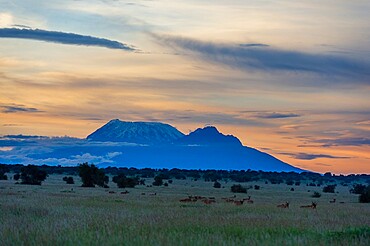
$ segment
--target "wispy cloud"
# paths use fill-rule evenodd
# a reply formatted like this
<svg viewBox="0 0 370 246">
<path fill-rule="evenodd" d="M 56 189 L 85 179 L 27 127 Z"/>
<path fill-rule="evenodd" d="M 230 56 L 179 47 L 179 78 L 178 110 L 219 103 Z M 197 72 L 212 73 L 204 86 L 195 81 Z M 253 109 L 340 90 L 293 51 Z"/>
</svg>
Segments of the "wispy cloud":
<svg viewBox="0 0 370 246">
<path fill-rule="evenodd" d="M 293 113 L 285 113 L 274 112 L 270 113 L 261 113 L 256 116 L 260 118 L 271 119 L 276 119 L 285 118 L 300 117 L 301 115 Z"/>
<path fill-rule="evenodd" d="M 290 156 L 296 159 L 303 160 L 312 160 L 320 158 L 337 159 L 347 159 L 351 157 L 348 157 L 336 156 L 325 154 L 319 154 L 301 153 L 296 153 L 282 152 L 278 154 L 280 154 Z"/>
<path fill-rule="evenodd" d="M 370 138 L 366 137 L 346 137 L 348 138 L 329 139 L 323 139 L 315 141 L 323 144 L 322 147 L 341 146 L 355 146 L 370 145 Z"/>
<path fill-rule="evenodd" d="M 161 43 L 176 49 L 181 49 L 185 51 L 189 51 L 201 58 L 209 61 L 226 65 L 235 68 L 243 70 L 283 71 L 293 72 L 309 72 L 317 74 L 344 77 L 358 78 L 365 84 L 369 84 L 370 72 L 370 64 L 365 62 L 355 60 L 342 56 L 338 56 L 322 54 L 314 54 L 298 51 L 285 50 L 271 47 L 264 44 L 247 44 L 243 45 L 221 44 L 201 41 L 194 39 L 185 38 L 176 36 L 163 36 L 152 34 Z"/>
<path fill-rule="evenodd" d="M 2 108 L 2 112 L 4 113 L 8 113 L 25 112 L 30 113 L 41 112 L 43 112 L 39 110 L 39 109 L 31 107 L 27 107 L 24 105 L 15 104 L 12 104 L 8 105 L 0 105 L 0 108 Z"/>
<path fill-rule="evenodd" d="M 49 42 L 64 44 L 74 45 L 89 46 L 94 46 L 103 47 L 111 49 L 117 49 L 131 51 L 135 51 L 136 49 L 126 44 L 116 41 L 97 37 L 81 35 L 79 34 L 62 32 L 37 29 L 21 28 L 0 28 L 0 38 L 7 38 L 28 39 Z"/>
</svg>

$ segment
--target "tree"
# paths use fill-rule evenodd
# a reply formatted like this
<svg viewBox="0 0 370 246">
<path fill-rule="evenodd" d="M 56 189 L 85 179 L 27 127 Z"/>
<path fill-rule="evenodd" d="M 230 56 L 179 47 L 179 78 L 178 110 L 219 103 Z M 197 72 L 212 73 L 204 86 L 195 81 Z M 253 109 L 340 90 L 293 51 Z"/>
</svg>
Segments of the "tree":
<svg viewBox="0 0 370 246">
<path fill-rule="evenodd" d="M 139 179 L 138 177 L 132 178 L 125 177 L 127 176 L 123 173 L 113 177 L 112 181 L 117 184 L 118 187 L 121 188 L 133 188 L 137 185 L 139 184 Z"/>
<path fill-rule="evenodd" d="M 351 188 L 350 193 L 357 194 L 362 194 L 364 193 L 366 189 L 366 185 L 358 184 L 354 184 L 352 190 Z"/>
<path fill-rule="evenodd" d="M 215 181 L 213 187 L 216 188 L 221 188 L 221 183 L 220 183 L 217 181 Z"/>
<path fill-rule="evenodd" d="M 21 174 L 17 173 L 15 175 L 14 173 L 13 179 L 17 181 L 20 179 L 20 175 Z"/>
<path fill-rule="evenodd" d="M 237 184 L 239 185 L 234 184 L 236 185 L 231 186 L 231 192 L 236 193 L 247 193 L 247 188 L 242 186 L 243 185 Z"/>
<path fill-rule="evenodd" d="M 88 163 L 83 163 L 78 166 L 79 172 L 79 176 L 81 177 L 82 183 L 82 187 L 95 187 L 95 185 L 108 188 L 109 177 L 105 175 L 104 171 L 103 170 L 98 168 L 93 164 L 89 165 Z"/>
<path fill-rule="evenodd" d="M 69 176 L 71 177 L 64 176 L 66 177 L 63 177 L 63 181 L 64 181 L 68 184 L 74 184 L 74 181 L 73 177 Z"/>
<path fill-rule="evenodd" d="M 336 185 L 328 185 L 324 187 L 323 188 L 323 192 L 326 193 L 334 193 L 335 191 L 335 189 Z"/>
<path fill-rule="evenodd" d="M 22 180 L 21 184 L 37 185 L 41 185 L 42 181 L 46 180 L 47 174 L 45 171 L 39 169 L 37 166 L 33 165 L 29 165 L 27 166 L 23 166 L 21 169 L 20 179 Z"/>
<path fill-rule="evenodd" d="M 368 185 L 361 195 L 359 197 L 359 202 L 364 203 L 370 203 L 370 185 Z"/>
<path fill-rule="evenodd" d="M 8 172 L 9 172 L 9 167 L 8 169 L 5 165 L 1 165 L 0 163 L 0 180 L 6 180 L 8 179 L 7 175 L 4 174 Z"/>
<path fill-rule="evenodd" d="M 161 175 L 158 175 L 154 177 L 154 180 L 153 185 L 155 186 L 159 186 L 163 185 L 163 179 Z"/>
</svg>

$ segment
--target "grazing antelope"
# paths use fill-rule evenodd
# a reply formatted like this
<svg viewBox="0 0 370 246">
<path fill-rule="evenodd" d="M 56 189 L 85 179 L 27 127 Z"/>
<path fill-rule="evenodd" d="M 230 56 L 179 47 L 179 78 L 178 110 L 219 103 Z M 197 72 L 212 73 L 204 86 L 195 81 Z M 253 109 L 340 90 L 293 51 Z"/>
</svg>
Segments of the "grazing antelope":
<svg viewBox="0 0 370 246">
<path fill-rule="evenodd" d="M 190 198 L 183 198 L 185 199 L 181 199 L 178 201 L 183 202 L 192 202 L 192 199 Z"/>
<path fill-rule="evenodd" d="M 238 206 L 242 205 L 244 202 L 244 200 L 240 200 L 238 201 L 234 201 L 234 204 Z"/>
<path fill-rule="evenodd" d="M 247 203 L 252 204 L 254 203 L 254 201 L 250 199 L 251 200 L 246 200 Z"/>
<path fill-rule="evenodd" d="M 276 206 L 279 208 L 289 208 L 289 202 L 286 202 L 284 203 Z"/>
<path fill-rule="evenodd" d="M 204 202 L 203 203 L 208 205 L 216 202 L 215 200 L 210 199 L 206 199 L 202 201 Z"/>
<path fill-rule="evenodd" d="M 248 196 L 248 198 L 244 198 L 243 201 L 246 201 L 251 200 L 251 196 Z"/>
<path fill-rule="evenodd" d="M 333 200 L 328 201 L 331 203 L 335 203 L 336 201 L 336 199 L 334 197 Z"/>
<path fill-rule="evenodd" d="M 122 194 L 128 194 L 130 192 L 126 190 L 122 192 L 120 193 Z"/>
<path fill-rule="evenodd" d="M 110 191 L 107 193 L 112 194 L 117 193 L 114 191 Z"/>
<path fill-rule="evenodd" d="M 302 208 L 309 208 L 316 209 L 317 205 L 318 204 L 314 202 L 313 201 L 311 205 L 307 205 L 299 206 Z"/>
<path fill-rule="evenodd" d="M 153 196 L 157 195 L 156 191 L 155 193 L 150 193 L 149 195 Z"/>
</svg>

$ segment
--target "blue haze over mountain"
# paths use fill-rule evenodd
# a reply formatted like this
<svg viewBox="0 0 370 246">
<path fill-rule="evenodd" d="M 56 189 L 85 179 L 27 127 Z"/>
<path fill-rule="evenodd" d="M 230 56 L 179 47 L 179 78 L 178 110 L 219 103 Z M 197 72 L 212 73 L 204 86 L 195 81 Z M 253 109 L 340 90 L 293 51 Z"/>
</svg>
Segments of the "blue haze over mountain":
<svg viewBox="0 0 370 246">
<path fill-rule="evenodd" d="M 172 168 L 195 169 L 211 169 L 242 170 L 247 169 L 269 171 L 290 171 L 299 172 L 303 171 L 279 160 L 268 154 L 249 147 L 243 146 L 239 139 L 234 136 L 221 134 L 213 125 L 198 129 L 188 135 L 185 135 L 172 126 L 167 124 L 156 122 L 126 122 L 115 119 L 109 122 L 91 134 L 85 139 L 80 139 L 64 137 L 58 138 L 19 136 L 5 136 L 0 139 L 0 146 L 4 150 L 0 150 L 0 163 L 10 163 L 60 165 L 75 165 L 86 161 L 94 163 L 102 167 L 111 166 L 119 166 L 142 168 Z"/>
</svg>

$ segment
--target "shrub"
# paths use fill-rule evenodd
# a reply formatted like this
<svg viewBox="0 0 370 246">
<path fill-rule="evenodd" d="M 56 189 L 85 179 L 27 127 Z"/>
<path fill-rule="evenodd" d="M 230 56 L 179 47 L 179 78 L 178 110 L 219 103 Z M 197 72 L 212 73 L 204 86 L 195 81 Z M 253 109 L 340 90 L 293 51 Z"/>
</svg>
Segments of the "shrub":
<svg viewBox="0 0 370 246">
<path fill-rule="evenodd" d="M 236 193 L 247 193 L 247 188 L 242 186 L 243 185 L 237 184 L 239 185 L 234 184 L 236 185 L 232 185 L 231 188 L 231 192 Z"/>
<path fill-rule="evenodd" d="M 215 181 L 213 185 L 214 188 L 221 188 L 221 183 L 220 183 L 217 181 Z"/>
<path fill-rule="evenodd" d="M 318 192 L 314 192 L 312 196 L 310 197 L 317 198 L 321 197 L 321 194 Z"/>
<path fill-rule="evenodd" d="M 21 168 L 21 170 L 20 179 L 22 180 L 21 184 L 37 185 L 41 185 L 42 181 L 46 180 L 47 174 L 45 171 L 39 169 L 37 166 L 33 165 L 29 165 Z"/>
<path fill-rule="evenodd" d="M 137 177 L 133 178 L 129 178 L 124 174 L 120 174 L 118 175 L 113 177 L 112 181 L 117 184 L 118 188 L 133 188 L 137 185 L 139 184 L 139 178 Z"/>
<path fill-rule="evenodd" d="M 20 175 L 21 174 L 17 173 L 15 175 L 14 173 L 13 179 L 17 181 L 20 179 Z"/>
<path fill-rule="evenodd" d="M 301 182 L 300 181 L 296 181 L 295 184 L 295 186 L 300 186 Z"/>
<path fill-rule="evenodd" d="M 67 182 L 65 183 L 68 184 L 74 184 L 74 180 L 73 177 L 69 176 L 71 177 L 64 176 L 66 177 L 63 177 L 63 181 Z"/>
<path fill-rule="evenodd" d="M 172 184 L 173 182 L 173 180 L 171 179 L 167 181 L 169 182 L 167 183 Z"/>
<path fill-rule="evenodd" d="M 168 187 L 169 184 L 166 182 L 164 184 L 165 187 Z"/>
<path fill-rule="evenodd" d="M 350 193 L 357 194 L 362 194 L 364 193 L 366 189 L 366 185 L 358 184 L 354 184 L 352 190 L 351 188 Z"/>
<path fill-rule="evenodd" d="M 161 175 L 158 175 L 154 177 L 154 182 L 152 184 L 155 186 L 159 186 L 163 185 L 163 179 Z"/>
<path fill-rule="evenodd" d="M 336 185 L 328 185 L 324 187 L 323 188 L 323 192 L 326 193 L 334 193 L 335 191 L 335 189 Z"/>
<path fill-rule="evenodd" d="M 256 190 L 260 190 L 260 186 L 258 185 L 254 185 L 254 189 Z"/>
<path fill-rule="evenodd" d="M 364 203 L 370 203 L 370 185 L 368 185 L 361 195 L 359 197 L 359 202 Z"/>
<path fill-rule="evenodd" d="M 104 171 L 103 170 L 98 168 L 93 164 L 89 165 L 88 163 L 83 163 L 78 166 L 79 174 L 81 178 L 82 182 L 82 187 L 95 187 L 95 185 L 102 187 L 108 188 L 107 184 L 109 181 L 109 177 L 105 175 Z"/>
<path fill-rule="evenodd" d="M 288 180 L 287 179 L 286 184 L 290 186 L 294 184 L 294 181 L 290 180 Z"/>
</svg>

